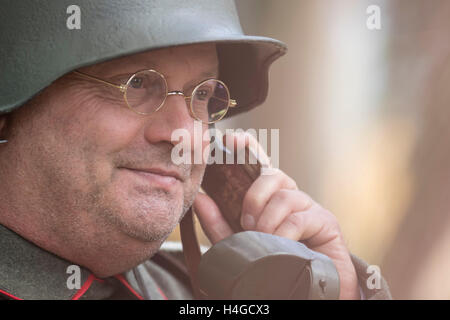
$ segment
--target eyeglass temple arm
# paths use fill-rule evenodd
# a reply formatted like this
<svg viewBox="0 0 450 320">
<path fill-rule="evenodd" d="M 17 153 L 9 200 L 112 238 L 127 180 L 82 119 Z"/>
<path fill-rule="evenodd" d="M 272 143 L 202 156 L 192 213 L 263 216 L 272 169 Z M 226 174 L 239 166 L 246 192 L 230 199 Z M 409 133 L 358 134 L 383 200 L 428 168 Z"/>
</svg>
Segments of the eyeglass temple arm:
<svg viewBox="0 0 450 320">
<path fill-rule="evenodd" d="M 120 84 L 122 85 L 117 85 L 113 83 L 106 81 L 90 75 L 77 71 L 75 71 L 73 72 L 83 77 L 96 81 L 103 83 L 110 86 L 114 87 L 118 89 L 122 92 L 125 92 L 126 89 L 126 85 Z"/>
<path fill-rule="evenodd" d="M 212 115 L 210 116 L 215 117 L 219 115 L 220 116 L 228 111 L 228 110 L 224 109 L 226 110 L 222 110 L 218 112 L 212 114 Z M 233 108 L 237 106 L 237 104 L 236 100 L 232 99 L 230 99 L 229 106 L 229 107 Z M 217 98 L 217 99 L 222 100 L 224 99 Z"/>
<path fill-rule="evenodd" d="M 233 108 L 237 106 L 237 104 L 236 100 L 232 99 L 229 99 L 229 107 Z M 222 98 L 215 97 L 215 99 L 220 100 L 224 102 L 226 102 L 226 100 L 224 99 L 220 99 Z"/>
</svg>

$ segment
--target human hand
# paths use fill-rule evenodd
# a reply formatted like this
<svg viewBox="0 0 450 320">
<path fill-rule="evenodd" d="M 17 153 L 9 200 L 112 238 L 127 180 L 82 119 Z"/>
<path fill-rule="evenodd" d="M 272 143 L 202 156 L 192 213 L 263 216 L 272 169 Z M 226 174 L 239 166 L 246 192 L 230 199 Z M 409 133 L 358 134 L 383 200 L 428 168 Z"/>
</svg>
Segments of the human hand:
<svg viewBox="0 0 450 320">
<path fill-rule="evenodd" d="M 294 180 L 279 169 L 270 169 L 272 174 L 259 175 L 245 195 L 242 208 L 241 223 L 243 229 L 263 232 L 302 242 L 310 249 L 326 255 L 332 260 L 338 272 L 340 281 L 340 299 L 360 299 L 357 276 L 337 220 L 333 214 L 316 203 L 310 196 L 298 189 L 297 185 Z M 214 244 L 234 233 L 216 204 L 208 195 L 199 193 L 194 202 L 194 210 L 207 237 Z M 268 159 L 252 136 L 243 134 L 236 134 L 226 138 L 234 140 L 235 145 L 249 145 L 254 148 L 259 148 L 260 155 L 267 161 Z"/>
</svg>

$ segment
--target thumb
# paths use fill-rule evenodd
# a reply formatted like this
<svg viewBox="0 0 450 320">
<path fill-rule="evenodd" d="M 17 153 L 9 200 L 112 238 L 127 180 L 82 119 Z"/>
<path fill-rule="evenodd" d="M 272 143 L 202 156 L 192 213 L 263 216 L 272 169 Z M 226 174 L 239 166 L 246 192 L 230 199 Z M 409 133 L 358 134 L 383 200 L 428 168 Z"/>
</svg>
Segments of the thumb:
<svg viewBox="0 0 450 320">
<path fill-rule="evenodd" d="M 203 230 L 210 241 L 214 244 L 229 236 L 233 234 L 233 232 L 231 228 L 224 218 L 222 214 L 214 201 L 207 195 L 202 193 L 198 193 L 194 201 L 193 207 L 194 211 L 197 216 Z"/>
</svg>

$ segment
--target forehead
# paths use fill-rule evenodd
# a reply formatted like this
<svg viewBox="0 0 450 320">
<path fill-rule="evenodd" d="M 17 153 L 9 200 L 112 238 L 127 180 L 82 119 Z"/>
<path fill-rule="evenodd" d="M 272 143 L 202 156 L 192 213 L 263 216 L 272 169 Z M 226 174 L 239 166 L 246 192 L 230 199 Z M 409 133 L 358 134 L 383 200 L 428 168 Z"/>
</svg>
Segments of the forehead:
<svg viewBox="0 0 450 320">
<path fill-rule="evenodd" d="M 200 44 L 172 47 L 144 52 L 127 56 L 101 63 L 81 69 L 83 72 L 91 72 L 95 74 L 108 74 L 112 72 L 125 71 L 132 72 L 145 69 L 153 69 L 164 72 L 178 71 L 181 70 L 191 73 L 205 73 L 213 75 L 218 73 L 218 61 L 216 45 L 212 43 Z"/>
</svg>

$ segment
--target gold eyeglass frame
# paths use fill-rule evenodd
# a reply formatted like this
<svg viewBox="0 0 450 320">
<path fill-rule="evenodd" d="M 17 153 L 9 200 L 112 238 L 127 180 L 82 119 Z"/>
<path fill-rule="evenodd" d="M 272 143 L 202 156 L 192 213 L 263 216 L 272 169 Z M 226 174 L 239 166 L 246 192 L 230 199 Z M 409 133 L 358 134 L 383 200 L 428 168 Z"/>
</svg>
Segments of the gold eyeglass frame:
<svg viewBox="0 0 450 320">
<path fill-rule="evenodd" d="M 237 106 L 236 100 L 232 99 L 228 88 L 224 82 L 220 80 L 212 78 L 204 80 L 194 87 L 191 96 L 187 96 L 181 91 L 168 91 L 168 85 L 166 79 L 163 74 L 157 71 L 152 69 L 142 70 L 136 72 L 128 78 L 126 84 L 116 84 L 79 71 L 74 71 L 74 73 L 88 79 L 96 81 L 118 89 L 123 93 L 123 97 L 128 108 L 134 112 L 138 114 L 146 116 L 152 114 L 156 112 L 162 108 L 168 96 L 179 95 L 183 97 L 189 106 L 189 110 L 191 117 L 204 123 L 210 124 L 215 123 L 223 119 L 228 112 L 229 108 L 233 108 Z M 150 113 L 146 113 L 140 112 L 131 107 L 128 101 L 127 96 L 127 90 L 131 82 L 137 74 L 145 71 L 149 72 L 153 72 L 160 76 L 164 81 L 166 90 L 164 99 L 161 103 L 154 111 Z M 210 121 L 206 122 L 198 118 L 195 114 L 193 110 L 193 101 L 192 97 L 196 90 L 204 84 L 211 80 L 216 81 L 223 85 L 227 92 L 229 98 L 229 102 L 227 108 L 223 111 L 219 111 L 219 113 L 223 113 L 220 118 L 214 121 Z M 216 99 L 222 99 L 216 97 Z"/>
</svg>

